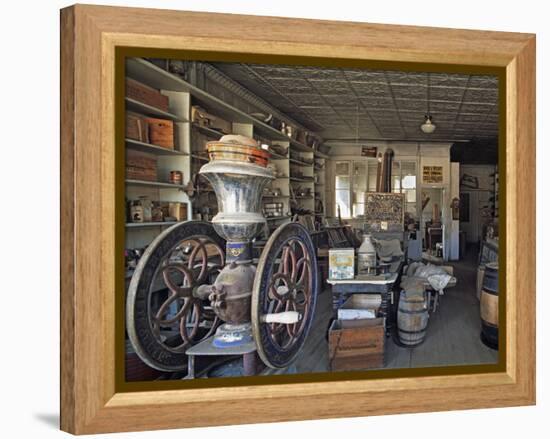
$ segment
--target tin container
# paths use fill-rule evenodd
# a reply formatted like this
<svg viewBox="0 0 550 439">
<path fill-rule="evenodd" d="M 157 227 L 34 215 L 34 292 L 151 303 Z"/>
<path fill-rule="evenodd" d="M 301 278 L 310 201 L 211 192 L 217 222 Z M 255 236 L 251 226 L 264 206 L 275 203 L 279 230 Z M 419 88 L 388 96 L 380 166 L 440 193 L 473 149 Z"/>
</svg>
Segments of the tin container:
<svg viewBox="0 0 550 439">
<path fill-rule="evenodd" d="M 348 248 L 344 249 L 329 249 L 329 279 L 353 279 L 355 274 L 355 250 L 352 248 Z"/>
<path fill-rule="evenodd" d="M 170 175 L 169 179 L 170 183 L 180 185 L 184 184 L 183 183 L 183 175 L 181 171 L 170 171 Z"/>
</svg>

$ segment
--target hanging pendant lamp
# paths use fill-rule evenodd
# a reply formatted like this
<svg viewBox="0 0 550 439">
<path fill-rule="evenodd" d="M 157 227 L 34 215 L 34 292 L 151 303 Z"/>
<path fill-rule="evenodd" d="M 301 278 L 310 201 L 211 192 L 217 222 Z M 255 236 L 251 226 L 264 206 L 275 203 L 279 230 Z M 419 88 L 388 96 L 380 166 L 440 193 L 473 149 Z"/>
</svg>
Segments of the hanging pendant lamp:
<svg viewBox="0 0 550 439">
<path fill-rule="evenodd" d="M 434 132 L 436 128 L 436 126 L 432 121 L 432 117 L 428 112 L 425 116 L 424 124 L 420 125 L 420 129 L 426 134 L 430 134 Z"/>
<path fill-rule="evenodd" d="M 427 78 L 428 82 L 427 93 L 427 112 L 425 116 L 423 124 L 420 125 L 420 129 L 426 134 L 430 134 L 434 132 L 436 128 L 436 126 L 433 122 L 432 117 L 430 113 L 430 75 L 428 72 Z"/>
</svg>

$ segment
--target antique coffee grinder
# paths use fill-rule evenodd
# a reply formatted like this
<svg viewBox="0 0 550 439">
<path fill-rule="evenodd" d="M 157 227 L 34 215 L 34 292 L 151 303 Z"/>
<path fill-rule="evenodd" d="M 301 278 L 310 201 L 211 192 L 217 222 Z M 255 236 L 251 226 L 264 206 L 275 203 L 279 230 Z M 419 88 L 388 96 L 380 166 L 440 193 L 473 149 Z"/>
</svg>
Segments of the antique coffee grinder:
<svg viewBox="0 0 550 439">
<path fill-rule="evenodd" d="M 318 284 L 315 250 L 308 232 L 302 225 L 294 222 L 283 224 L 272 233 L 255 264 L 252 242 L 267 225 L 261 210 L 261 198 L 265 185 L 275 178 L 268 165 L 269 152 L 259 147 L 255 140 L 241 136 L 229 135 L 208 144 L 209 161 L 199 171 L 211 184 L 217 196 L 218 213 L 210 223 L 195 221 L 179 223 L 160 234 L 147 249 L 137 265 L 129 286 L 126 309 L 128 334 L 135 351 L 147 365 L 163 371 L 183 371 L 187 366 L 187 377 L 195 377 L 195 357 L 243 356 L 244 375 L 257 374 L 256 355 L 270 368 L 284 368 L 294 360 L 304 343 L 313 320 Z"/>
</svg>

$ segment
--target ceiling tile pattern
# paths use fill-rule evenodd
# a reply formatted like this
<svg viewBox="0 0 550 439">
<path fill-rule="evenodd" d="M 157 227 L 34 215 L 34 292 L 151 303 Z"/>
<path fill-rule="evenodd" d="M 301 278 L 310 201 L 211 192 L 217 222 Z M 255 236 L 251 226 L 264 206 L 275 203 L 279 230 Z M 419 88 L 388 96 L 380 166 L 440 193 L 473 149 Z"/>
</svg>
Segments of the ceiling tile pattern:
<svg viewBox="0 0 550 439">
<path fill-rule="evenodd" d="M 323 138 L 334 140 L 373 139 L 406 140 L 482 140 L 495 139 L 498 135 L 498 77 L 490 76 L 438 73 L 389 71 L 358 69 L 318 68 L 303 66 L 215 63 L 215 67 L 243 86 L 308 128 L 319 133 Z M 426 135 L 419 129 L 425 115 L 429 110 L 438 129 L 432 135 Z"/>
</svg>

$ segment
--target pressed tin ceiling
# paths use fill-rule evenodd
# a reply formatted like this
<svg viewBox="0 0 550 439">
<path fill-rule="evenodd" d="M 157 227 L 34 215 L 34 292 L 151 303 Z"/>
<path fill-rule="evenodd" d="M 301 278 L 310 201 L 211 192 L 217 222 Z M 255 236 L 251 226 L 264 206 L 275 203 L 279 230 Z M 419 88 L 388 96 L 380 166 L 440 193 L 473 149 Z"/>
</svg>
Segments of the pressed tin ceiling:
<svg viewBox="0 0 550 439">
<path fill-rule="evenodd" d="M 470 140 L 481 142 L 497 139 L 498 134 L 498 78 L 494 76 L 480 76 L 457 74 L 387 71 L 361 69 L 321 68 L 280 65 L 213 63 L 215 67 L 252 92 L 307 128 L 318 133 L 328 142 L 363 140 L 465 141 Z M 433 134 L 423 134 L 419 127 L 429 107 L 437 128 Z"/>
</svg>

